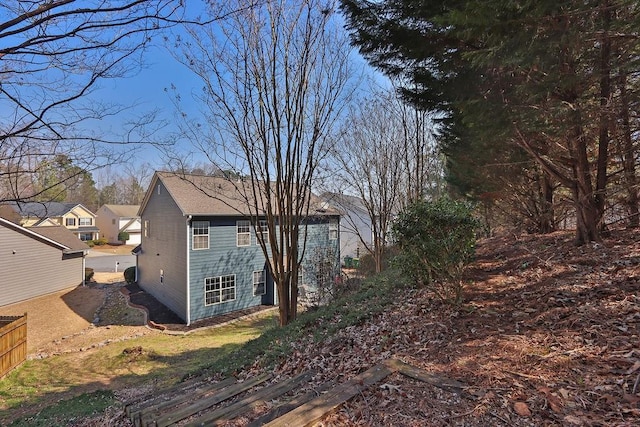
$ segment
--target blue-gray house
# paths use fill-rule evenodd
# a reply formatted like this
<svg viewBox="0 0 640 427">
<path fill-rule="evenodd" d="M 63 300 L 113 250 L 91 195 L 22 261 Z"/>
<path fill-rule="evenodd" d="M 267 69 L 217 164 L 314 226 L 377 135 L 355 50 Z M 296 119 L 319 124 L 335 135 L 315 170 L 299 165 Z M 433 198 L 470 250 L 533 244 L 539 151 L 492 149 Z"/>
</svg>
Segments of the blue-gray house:
<svg viewBox="0 0 640 427">
<path fill-rule="evenodd" d="M 142 224 L 141 244 L 137 249 L 137 279 L 139 286 L 172 310 L 188 324 L 209 317 L 255 306 L 277 304 L 277 294 L 268 270 L 268 262 L 258 242 L 255 230 L 260 228 L 260 216 L 252 215 L 245 196 L 241 194 L 238 183 L 225 178 L 205 175 L 181 175 L 165 172 L 155 172 L 139 211 Z M 299 282 L 302 296 L 314 292 L 322 270 L 326 272 L 328 264 L 331 274 L 339 274 L 339 216 L 336 210 L 322 210 L 322 204 L 318 198 L 312 196 L 308 217 L 301 220 L 307 237 Z"/>
</svg>

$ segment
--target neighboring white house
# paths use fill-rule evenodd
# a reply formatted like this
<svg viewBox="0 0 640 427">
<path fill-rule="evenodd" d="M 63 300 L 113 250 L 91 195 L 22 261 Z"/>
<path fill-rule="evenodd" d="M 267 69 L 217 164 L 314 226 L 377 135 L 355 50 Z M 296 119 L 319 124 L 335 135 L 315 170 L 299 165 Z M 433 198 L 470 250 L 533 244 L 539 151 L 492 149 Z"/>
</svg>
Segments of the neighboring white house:
<svg viewBox="0 0 640 427">
<path fill-rule="evenodd" d="M 25 227 L 36 227 L 61 226 L 65 227 L 78 237 L 82 241 L 94 240 L 99 238 L 99 232 L 95 222 L 96 219 L 95 214 L 81 204 L 75 203 L 47 202 L 34 202 L 20 203 L 15 202 L 8 204 L 20 217 L 20 224 Z"/>
<path fill-rule="evenodd" d="M 119 233 L 124 232 L 129 233 L 129 239 L 124 243 L 130 245 L 138 245 L 141 241 L 141 222 L 139 214 L 138 216 L 139 205 L 112 205 L 106 204 L 99 208 L 96 214 L 96 224 L 99 229 L 102 236 L 111 244 L 122 243 L 118 239 Z"/>
<path fill-rule="evenodd" d="M 361 199 L 357 197 L 342 194 L 326 192 L 320 196 L 323 202 L 340 213 L 340 256 L 343 261 L 345 257 L 358 258 L 367 253 L 363 241 L 366 245 L 371 246 L 372 238 L 372 227 L 370 217 Z"/>
</svg>

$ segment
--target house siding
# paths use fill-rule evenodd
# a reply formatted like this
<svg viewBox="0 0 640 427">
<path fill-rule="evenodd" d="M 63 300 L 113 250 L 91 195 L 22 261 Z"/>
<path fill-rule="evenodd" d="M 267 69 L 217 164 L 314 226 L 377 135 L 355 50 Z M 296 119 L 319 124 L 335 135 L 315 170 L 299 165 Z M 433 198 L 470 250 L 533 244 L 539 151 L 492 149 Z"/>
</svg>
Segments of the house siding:
<svg viewBox="0 0 640 427">
<path fill-rule="evenodd" d="M 338 226 L 339 222 L 339 217 L 328 217 L 309 218 L 306 223 L 306 229 L 307 235 L 305 252 L 302 263 L 303 273 L 303 282 L 300 287 L 300 293 L 301 299 L 310 298 L 318 291 L 317 277 L 322 275 L 319 264 L 322 261 L 330 264 L 331 271 L 331 275 L 330 279 L 335 282 L 335 276 L 340 274 L 340 236 L 339 232 L 336 239 L 330 239 L 329 235 L 330 225 Z M 302 242 L 299 248 L 302 249 Z"/>
<path fill-rule="evenodd" d="M 96 213 L 96 225 L 100 231 L 100 235 L 104 238 L 106 238 L 109 243 L 117 243 L 118 226 L 111 223 L 113 219 L 117 219 L 113 213 L 108 209 L 103 206 Z"/>
<path fill-rule="evenodd" d="M 161 187 L 160 195 L 155 188 L 141 216 L 142 228 L 142 235 L 141 239 L 142 251 L 138 256 L 138 282 L 141 288 L 150 293 L 185 321 L 187 321 L 187 296 L 186 287 L 187 273 L 186 269 L 187 261 L 186 257 L 187 239 L 187 219 L 165 189 Z M 147 221 L 149 225 L 148 236 L 145 236 L 144 226 Z M 156 185 L 163 185 L 158 181 Z M 163 273 L 161 282 L 161 272 Z"/>
<path fill-rule="evenodd" d="M 263 304 L 269 296 L 253 296 L 253 272 L 265 269 L 266 260 L 262 251 L 256 240 L 255 231 L 251 229 L 251 246 L 236 247 L 236 222 L 240 217 L 194 217 L 192 221 L 209 221 L 209 249 L 192 250 L 192 232 L 189 233 L 190 273 L 190 293 L 191 321 L 194 321 Z M 317 292 L 316 276 L 318 268 L 316 255 L 328 257 L 335 274 L 339 273 L 339 239 L 329 240 L 329 223 L 338 224 L 338 217 L 326 217 L 308 220 L 307 225 L 307 240 L 305 257 L 303 261 L 305 296 Z M 205 278 L 222 276 L 235 275 L 236 291 L 236 299 L 207 306 L 205 302 Z M 273 281 L 267 277 L 268 294 L 274 299 Z M 301 241 L 300 250 L 304 246 Z"/>
<path fill-rule="evenodd" d="M 139 218 L 123 218 L 125 219 L 120 219 L 118 228 L 115 232 L 116 241 L 120 230 L 121 229 L 129 234 L 129 239 L 125 243 L 128 245 L 136 245 L 141 243 L 141 223 Z"/>
<path fill-rule="evenodd" d="M 100 230 L 100 236 L 106 238 L 109 243 L 114 244 L 118 244 L 122 243 L 118 238 L 120 230 L 129 224 L 129 225 L 125 231 L 129 233 L 130 238 L 124 243 L 128 245 L 136 245 L 141 243 L 141 224 L 139 218 L 127 217 L 121 217 L 105 206 L 103 206 L 97 211 L 95 223 Z M 135 221 L 130 224 L 128 223 L 135 219 Z"/>
<path fill-rule="evenodd" d="M 64 255 L 60 248 L 36 239 L 11 229 L 0 226 L 0 269 L 3 273 L 0 282 L 0 306 L 16 303 L 21 301 L 75 287 L 83 283 L 83 253 Z"/>
<path fill-rule="evenodd" d="M 340 255 L 342 259 L 348 256 L 353 258 L 365 255 L 366 249 L 359 238 L 362 237 L 366 244 L 370 245 L 372 240 L 372 227 L 370 222 L 364 220 L 366 213 L 360 212 L 349 212 L 350 219 L 343 218 L 340 222 L 340 238 L 341 244 L 340 251 Z"/>
<path fill-rule="evenodd" d="M 253 296 L 253 272 L 264 270 L 269 254 L 265 255 L 256 240 L 255 230 L 251 226 L 249 246 L 237 247 L 237 221 L 244 217 L 222 202 L 217 204 L 182 181 L 156 173 L 148 189 L 141 207 L 142 235 L 141 249 L 138 255 L 138 284 L 173 311 L 186 322 L 191 323 L 214 316 L 264 304 L 278 304 L 271 276 L 266 275 L 266 295 Z M 329 256 L 329 272 L 339 274 L 339 235 L 334 239 L 329 239 L 329 223 L 338 225 L 339 215 L 322 214 L 305 220 L 307 227 L 306 234 L 308 238 L 303 266 L 305 277 L 306 289 L 315 289 L 317 259 L 308 257 L 310 253 Z M 235 277 L 235 299 L 206 305 L 205 278 Z M 196 221 L 208 223 L 209 243 L 207 248 L 193 250 L 193 226 Z M 198 223 L 198 232 L 201 237 L 203 224 Z M 170 190 L 176 193 L 172 195 L 165 186 L 165 178 Z M 147 221 L 150 225 L 147 233 L 146 226 Z"/>
<path fill-rule="evenodd" d="M 263 296 L 253 296 L 253 272 L 265 269 L 266 260 L 260 247 L 256 242 L 255 234 L 252 228 L 250 246 L 237 247 L 236 240 L 236 222 L 240 217 L 194 217 L 192 221 L 209 221 L 209 249 L 192 250 L 192 232 L 189 233 L 190 262 L 191 312 L 191 320 L 193 321 L 263 304 Z M 222 276 L 235 275 L 236 293 L 236 299 L 207 306 L 205 302 L 205 278 Z"/>
</svg>

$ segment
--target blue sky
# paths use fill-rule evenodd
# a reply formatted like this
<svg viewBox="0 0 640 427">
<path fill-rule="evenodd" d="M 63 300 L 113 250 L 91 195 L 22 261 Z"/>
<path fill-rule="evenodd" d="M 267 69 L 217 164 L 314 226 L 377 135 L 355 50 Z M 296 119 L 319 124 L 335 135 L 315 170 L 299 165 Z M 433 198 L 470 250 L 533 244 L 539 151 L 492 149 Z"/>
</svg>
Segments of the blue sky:
<svg viewBox="0 0 640 427">
<path fill-rule="evenodd" d="M 155 109 L 159 109 L 161 119 L 169 123 L 155 136 L 159 138 L 166 137 L 177 130 L 174 124 L 175 107 L 172 103 L 172 86 L 176 86 L 182 97 L 182 102 L 186 105 L 188 113 L 194 113 L 199 107 L 193 103 L 191 92 L 200 88 L 202 84 L 199 78 L 176 60 L 163 44 L 162 37 L 157 37 L 154 44 L 146 53 L 145 60 L 146 66 L 135 73 L 130 77 L 111 80 L 102 82 L 99 89 L 92 96 L 103 100 L 116 102 L 123 105 L 137 105 L 132 111 L 119 117 L 111 118 L 95 124 L 107 133 L 112 131 L 116 133 L 123 128 L 123 123 L 130 114 L 141 114 Z M 163 169 L 167 161 L 159 150 L 150 146 L 143 146 L 134 156 L 130 163 L 136 164 L 149 163 L 156 169 Z M 180 32 L 180 28 L 173 28 L 171 38 Z M 358 61 L 362 62 L 361 66 L 366 67 L 363 59 L 354 54 Z M 100 176 L 105 174 L 96 173 L 97 181 L 100 186 Z M 128 146 L 123 150 L 130 150 Z"/>
<path fill-rule="evenodd" d="M 189 92 L 200 84 L 197 78 L 181 64 L 174 59 L 164 47 L 152 47 L 146 55 L 146 66 L 134 75 L 129 77 L 103 81 L 99 89 L 92 96 L 103 100 L 116 102 L 124 106 L 135 106 L 130 112 L 115 118 L 106 120 L 99 124 L 103 131 L 109 133 L 112 128 L 115 132 L 122 127 L 122 122 L 127 120 L 128 114 L 141 114 L 158 109 L 160 114 L 159 118 L 169 122 L 173 121 L 174 108 L 171 99 L 171 93 L 164 90 L 174 85 L 184 92 Z M 162 159 L 158 158 L 159 152 L 150 146 L 144 150 L 144 160 L 162 166 Z M 169 124 L 162 132 L 168 135 L 174 128 Z"/>
</svg>

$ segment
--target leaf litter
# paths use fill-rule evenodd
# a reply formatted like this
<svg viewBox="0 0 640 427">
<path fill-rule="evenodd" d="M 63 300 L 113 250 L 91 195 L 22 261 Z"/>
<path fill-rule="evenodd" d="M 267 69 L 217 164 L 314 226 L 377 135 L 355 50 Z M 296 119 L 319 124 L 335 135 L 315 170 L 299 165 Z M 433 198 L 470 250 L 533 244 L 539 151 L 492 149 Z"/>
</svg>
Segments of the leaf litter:
<svg viewBox="0 0 640 427">
<path fill-rule="evenodd" d="M 394 303 L 384 312 L 357 325 L 344 328 L 323 342 L 316 342 L 311 334 L 292 344 L 293 353 L 270 371 L 276 379 L 291 377 L 304 371 L 316 372 L 311 381 L 296 391 L 298 395 L 315 391 L 319 395 L 327 391 L 326 384 L 341 384 L 388 358 L 396 358 L 427 371 L 467 385 L 461 393 L 394 373 L 375 386 L 363 387 L 358 395 L 318 422 L 316 426 L 620 426 L 640 426 L 640 230 L 614 230 L 602 243 L 574 246 L 572 233 L 563 231 L 544 235 L 505 235 L 481 240 L 477 247 L 476 259 L 467 271 L 465 302 L 457 308 L 441 304 L 426 290 L 399 289 Z M 274 401 L 225 424 L 231 426 L 245 425 L 279 403 Z M 249 377 L 262 374 L 265 368 L 257 361 L 238 376 Z"/>
</svg>

